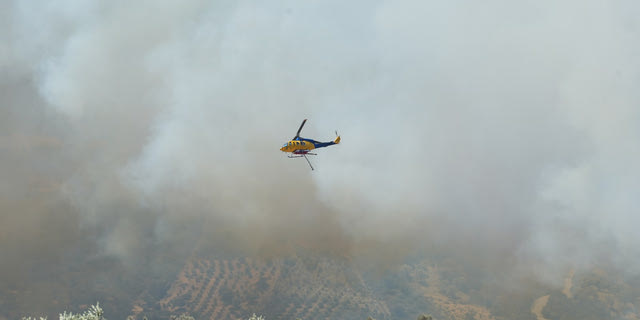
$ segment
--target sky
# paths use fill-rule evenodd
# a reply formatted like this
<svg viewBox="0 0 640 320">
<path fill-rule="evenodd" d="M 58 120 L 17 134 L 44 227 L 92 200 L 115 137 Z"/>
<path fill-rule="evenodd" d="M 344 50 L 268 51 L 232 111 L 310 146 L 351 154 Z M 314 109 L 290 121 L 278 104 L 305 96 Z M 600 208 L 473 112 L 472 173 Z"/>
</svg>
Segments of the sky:
<svg viewBox="0 0 640 320">
<path fill-rule="evenodd" d="M 640 4 L 634 1 L 410 1 L 137 1 L 64 1 L 49 4 L 38 1 L 6 1 L 0 4 L 0 251 L 0 278 L 9 279 L 27 271 L 16 266 L 78 258 L 87 254 L 117 258 L 126 264 L 151 246 L 172 251 L 196 229 L 201 241 L 249 254 L 286 255 L 300 245 L 322 253 L 352 256 L 373 252 L 380 261 L 437 247 L 490 268 L 499 265 L 512 274 L 530 274 L 554 283 L 571 269 L 584 270 L 614 264 L 632 275 L 640 272 L 639 200 L 640 180 L 640 43 Z M 322 149 L 311 159 L 315 172 L 301 159 L 288 159 L 278 148 L 292 137 L 303 119 L 309 119 L 301 136 L 323 141 L 334 140 L 336 129 L 343 139 L 340 145 Z"/>
</svg>

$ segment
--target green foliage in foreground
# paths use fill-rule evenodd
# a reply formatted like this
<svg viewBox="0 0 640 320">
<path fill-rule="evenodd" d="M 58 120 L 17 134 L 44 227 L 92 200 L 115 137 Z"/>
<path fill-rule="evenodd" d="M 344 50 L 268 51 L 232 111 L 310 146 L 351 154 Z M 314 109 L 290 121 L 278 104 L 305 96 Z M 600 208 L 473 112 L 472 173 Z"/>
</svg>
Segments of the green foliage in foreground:
<svg viewBox="0 0 640 320">
<path fill-rule="evenodd" d="M 248 320 L 265 320 L 263 316 L 256 316 L 255 312 Z"/>
<path fill-rule="evenodd" d="M 92 305 L 89 309 L 82 314 L 74 314 L 70 312 L 68 313 L 65 311 L 59 315 L 59 320 L 107 320 L 103 317 L 104 313 L 102 309 L 97 302 L 96 305 Z M 21 320 L 47 320 L 46 316 L 37 318 L 33 317 L 22 317 Z"/>
<path fill-rule="evenodd" d="M 101 307 L 100 309 L 99 303 L 95 304 L 97 305 L 92 305 L 89 309 L 82 314 L 76 314 L 64 312 L 60 316 L 59 320 L 107 320 L 103 317 L 104 313 Z"/>
<path fill-rule="evenodd" d="M 108 320 L 104 316 L 103 310 L 97 302 L 96 305 L 92 305 L 88 310 L 81 314 L 74 314 L 70 312 L 68 313 L 65 311 L 61 314 L 59 320 Z M 182 314 L 178 316 L 171 316 L 170 319 L 173 320 L 195 320 L 194 317 L 187 314 Z M 256 314 L 252 314 L 247 320 L 265 320 L 264 316 L 257 316 Z M 47 320 L 46 316 L 37 318 L 33 317 L 22 317 L 21 320 Z M 430 315 L 424 315 L 424 314 L 417 318 L 420 320 L 434 320 Z M 375 320 L 370 317 L 366 320 Z M 134 319 L 131 316 L 127 319 Z M 146 320 L 146 317 L 143 319 Z"/>
<path fill-rule="evenodd" d="M 171 316 L 170 319 L 173 320 L 195 320 L 195 318 L 185 313 L 182 314 L 178 316 Z"/>
</svg>

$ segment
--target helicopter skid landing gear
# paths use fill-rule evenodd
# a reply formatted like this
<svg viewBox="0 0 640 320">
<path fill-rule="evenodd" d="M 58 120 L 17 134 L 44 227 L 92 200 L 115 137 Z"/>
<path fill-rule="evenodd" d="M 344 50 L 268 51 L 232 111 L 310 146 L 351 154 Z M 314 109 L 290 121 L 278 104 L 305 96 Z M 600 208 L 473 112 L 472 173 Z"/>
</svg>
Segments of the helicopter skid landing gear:
<svg viewBox="0 0 640 320">
<path fill-rule="evenodd" d="M 308 163 L 311 169 L 314 170 L 313 166 L 312 165 L 307 157 L 307 155 L 316 155 L 318 154 L 310 153 L 299 153 L 301 154 L 292 155 L 288 155 L 288 158 L 297 158 L 304 157 L 305 159 Z"/>
</svg>

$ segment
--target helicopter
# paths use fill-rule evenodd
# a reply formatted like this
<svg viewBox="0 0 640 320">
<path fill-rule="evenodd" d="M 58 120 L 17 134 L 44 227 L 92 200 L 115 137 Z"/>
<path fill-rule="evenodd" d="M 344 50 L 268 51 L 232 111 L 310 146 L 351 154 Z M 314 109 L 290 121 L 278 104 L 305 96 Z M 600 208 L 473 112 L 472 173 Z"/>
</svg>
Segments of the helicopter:
<svg viewBox="0 0 640 320">
<path fill-rule="evenodd" d="M 299 128 L 295 136 L 281 147 L 280 150 L 284 152 L 293 153 L 287 157 L 291 158 L 297 158 L 304 157 L 308 163 L 312 170 L 314 170 L 313 166 L 307 157 L 307 155 L 317 155 L 316 153 L 312 153 L 309 151 L 319 148 L 321 148 L 341 143 L 340 142 L 340 136 L 336 133 L 337 138 L 333 141 L 327 142 L 321 142 L 310 139 L 300 137 L 300 133 L 307 120 L 308 119 L 304 119 Z"/>
</svg>

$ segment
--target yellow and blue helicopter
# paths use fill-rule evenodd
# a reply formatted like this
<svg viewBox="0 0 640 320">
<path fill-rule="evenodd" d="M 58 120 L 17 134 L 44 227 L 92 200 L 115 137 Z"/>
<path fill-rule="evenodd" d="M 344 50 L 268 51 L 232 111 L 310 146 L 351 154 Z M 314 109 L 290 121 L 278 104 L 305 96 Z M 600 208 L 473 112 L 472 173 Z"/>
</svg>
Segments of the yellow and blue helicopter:
<svg viewBox="0 0 640 320">
<path fill-rule="evenodd" d="M 299 158 L 304 156 L 313 171 L 314 169 L 306 155 L 318 155 L 314 153 L 310 153 L 310 151 L 319 148 L 326 147 L 331 145 L 340 144 L 340 136 L 338 136 L 336 131 L 336 138 L 334 141 L 326 142 L 321 142 L 310 139 L 300 137 L 300 133 L 307 120 L 308 119 L 304 119 L 297 132 L 295 137 L 291 140 L 284 144 L 280 149 L 281 151 L 286 152 L 292 153 L 292 155 L 288 155 L 289 158 Z"/>
</svg>

